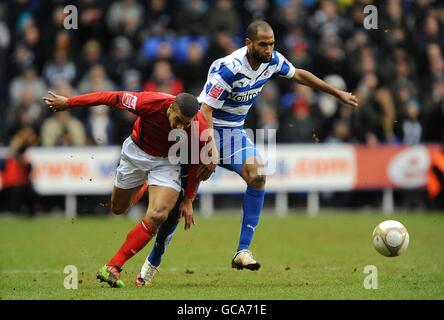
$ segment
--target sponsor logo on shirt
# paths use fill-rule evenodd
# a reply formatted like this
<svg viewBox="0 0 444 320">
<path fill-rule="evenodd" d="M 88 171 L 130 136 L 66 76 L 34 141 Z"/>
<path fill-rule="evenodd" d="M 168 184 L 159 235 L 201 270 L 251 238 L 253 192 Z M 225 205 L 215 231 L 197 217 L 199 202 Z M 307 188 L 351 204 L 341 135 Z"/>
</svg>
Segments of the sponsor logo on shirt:
<svg viewBox="0 0 444 320">
<path fill-rule="evenodd" d="M 211 97 L 215 99 L 218 99 L 220 97 L 224 90 L 223 87 L 218 84 L 214 84 L 210 90 L 208 94 Z"/>
<path fill-rule="evenodd" d="M 137 97 L 133 95 L 126 93 L 124 93 L 122 100 L 122 105 L 130 109 L 136 110 Z"/>
<path fill-rule="evenodd" d="M 228 98 L 237 102 L 245 102 L 250 100 L 256 98 L 259 93 L 260 92 L 248 92 L 244 93 L 230 93 L 229 97 Z"/>
</svg>

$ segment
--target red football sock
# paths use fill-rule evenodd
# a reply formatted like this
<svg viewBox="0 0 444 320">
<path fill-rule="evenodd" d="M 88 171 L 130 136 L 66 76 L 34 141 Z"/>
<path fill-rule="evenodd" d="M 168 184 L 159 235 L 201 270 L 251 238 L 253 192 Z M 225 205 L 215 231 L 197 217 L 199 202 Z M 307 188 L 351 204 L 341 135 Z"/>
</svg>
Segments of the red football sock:
<svg viewBox="0 0 444 320">
<path fill-rule="evenodd" d="M 145 247 L 146 245 L 152 238 L 156 234 L 156 230 L 147 223 L 144 219 L 133 228 L 128 234 L 125 241 L 121 247 L 115 255 L 107 264 L 109 266 L 117 266 L 121 269 L 125 262 Z"/>
<path fill-rule="evenodd" d="M 143 196 L 146 191 L 147 191 L 148 187 L 148 185 L 146 181 L 143 186 L 140 189 L 136 195 L 132 202 L 132 205 L 134 205 L 139 202 L 139 201 Z"/>
</svg>

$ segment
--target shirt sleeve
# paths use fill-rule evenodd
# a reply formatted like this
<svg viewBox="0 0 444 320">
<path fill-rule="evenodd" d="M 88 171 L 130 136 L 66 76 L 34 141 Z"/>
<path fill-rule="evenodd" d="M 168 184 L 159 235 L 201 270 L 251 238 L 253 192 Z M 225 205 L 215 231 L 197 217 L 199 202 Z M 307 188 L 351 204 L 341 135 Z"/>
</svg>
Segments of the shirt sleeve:
<svg viewBox="0 0 444 320">
<path fill-rule="evenodd" d="M 92 106 L 105 105 L 115 107 L 117 106 L 118 98 L 118 92 L 93 92 L 95 93 L 90 93 L 82 95 L 72 97 L 68 98 L 68 102 L 67 103 L 69 108 L 78 107 L 87 107 Z"/>
<path fill-rule="evenodd" d="M 200 183 L 200 181 L 196 176 L 197 171 L 200 165 L 198 164 L 190 164 L 188 167 L 188 177 L 186 185 L 184 190 L 185 194 L 185 198 L 186 197 L 190 199 L 194 199 L 197 193 L 198 188 Z"/>
<path fill-rule="evenodd" d="M 296 68 L 292 65 L 292 63 L 287 60 L 282 54 L 276 51 L 277 56 L 279 61 L 278 66 L 275 72 L 282 76 L 286 78 L 292 78 L 296 72 Z"/>
<path fill-rule="evenodd" d="M 208 80 L 205 86 L 205 94 L 201 102 L 205 103 L 213 108 L 218 109 L 222 108 L 226 98 L 232 90 L 232 84 L 234 80 L 235 75 L 232 70 L 230 70 L 226 64 L 222 64 L 218 69 L 210 72 Z"/>
<path fill-rule="evenodd" d="M 98 92 L 81 95 L 68 98 L 68 107 L 83 107 L 105 105 L 118 108 L 123 110 L 127 110 L 139 116 L 146 112 L 150 104 L 148 102 L 154 98 L 155 93 L 145 92 L 136 92 L 116 91 L 111 92 Z"/>
<path fill-rule="evenodd" d="M 196 195 L 200 182 L 200 181 L 196 176 L 197 171 L 200 166 L 200 156 L 199 159 L 199 164 L 190 164 L 188 167 L 188 177 L 187 182 L 185 188 L 185 196 L 193 200 Z M 199 157 L 202 148 L 206 145 L 207 141 L 201 141 L 201 137 L 203 137 L 203 133 L 208 127 L 205 119 L 199 111 L 196 117 L 198 128 L 198 137 L 192 137 L 192 139 L 199 138 Z M 190 151 L 193 152 L 193 150 Z"/>
</svg>

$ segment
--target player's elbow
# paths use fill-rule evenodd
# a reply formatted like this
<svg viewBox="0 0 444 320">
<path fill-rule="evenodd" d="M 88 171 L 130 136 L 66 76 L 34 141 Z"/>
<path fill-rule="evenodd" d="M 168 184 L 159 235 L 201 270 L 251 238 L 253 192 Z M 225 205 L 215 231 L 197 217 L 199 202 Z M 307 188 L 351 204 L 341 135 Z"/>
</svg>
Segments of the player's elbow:
<svg viewBox="0 0 444 320">
<path fill-rule="evenodd" d="M 293 81 L 294 79 L 297 83 L 305 85 L 306 83 L 307 85 L 307 79 L 309 76 L 310 72 L 307 71 L 302 69 L 296 69 L 294 76 L 293 77 Z"/>
</svg>

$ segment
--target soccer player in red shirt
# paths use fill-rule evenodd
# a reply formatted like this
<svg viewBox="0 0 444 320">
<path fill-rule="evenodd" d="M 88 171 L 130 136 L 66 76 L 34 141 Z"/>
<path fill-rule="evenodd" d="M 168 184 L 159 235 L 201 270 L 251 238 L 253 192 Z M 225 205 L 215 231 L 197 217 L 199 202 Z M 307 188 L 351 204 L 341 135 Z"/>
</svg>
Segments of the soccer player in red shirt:
<svg viewBox="0 0 444 320">
<path fill-rule="evenodd" d="M 120 287 L 125 286 L 120 278 L 121 269 L 125 262 L 146 246 L 149 241 L 154 237 L 162 223 L 167 219 L 170 212 L 175 206 L 181 190 L 180 171 L 180 163 L 174 164 L 168 158 L 169 149 L 177 142 L 168 140 L 170 131 L 174 129 L 185 129 L 190 138 L 192 128 L 191 123 L 198 111 L 198 103 L 196 98 L 188 93 L 184 93 L 174 96 L 162 93 L 148 92 L 99 92 L 86 94 L 69 98 L 49 92 L 50 96 L 42 98 L 50 109 L 56 112 L 76 107 L 106 105 L 129 111 L 138 116 L 134 124 L 131 136 L 124 141 L 121 156 L 111 197 L 111 211 L 115 214 L 125 214 L 146 181 L 149 185 L 149 204 L 145 217 L 128 234 L 124 243 L 112 259 L 100 269 L 97 275 L 98 279 L 106 282 L 113 287 Z M 185 219 L 186 229 L 190 227 L 193 221 L 192 209 L 190 210 L 190 200 L 188 196 L 181 206 L 181 212 Z M 197 126 L 201 132 L 206 127 Z"/>
<path fill-rule="evenodd" d="M 187 214 L 191 215 L 191 220 L 185 222 L 185 230 L 189 229 L 191 224 L 194 224 L 194 220 L 192 202 L 194 201 L 199 184 L 201 180 L 197 178 L 197 169 L 201 166 L 198 164 L 189 164 L 185 165 L 182 165 L 181 172 L 182 185 L 185 186 L 174 208 L 171 212 L 168 218 L 161 226 L 156 236 L 155 242 L 149 255 L 146 259 L 144 263 L 136 277 L 135 282 L 136 286 L 140 286 L 149 285 L 157 272 L 164 253 L 172 238 L 180 219 Z M 134 200 L 134 204 L 141 199 L 144 193 L 148 189 L 148 185 L 144 185 Z M 203 116 L 199 112 L 196 117 L 198 121 L 203 120 Z M 206 123 L 203 123 L 203 128 L 207 128 Z M 204 177 L 204 181 L 209 177 Z"/>
</svg>

